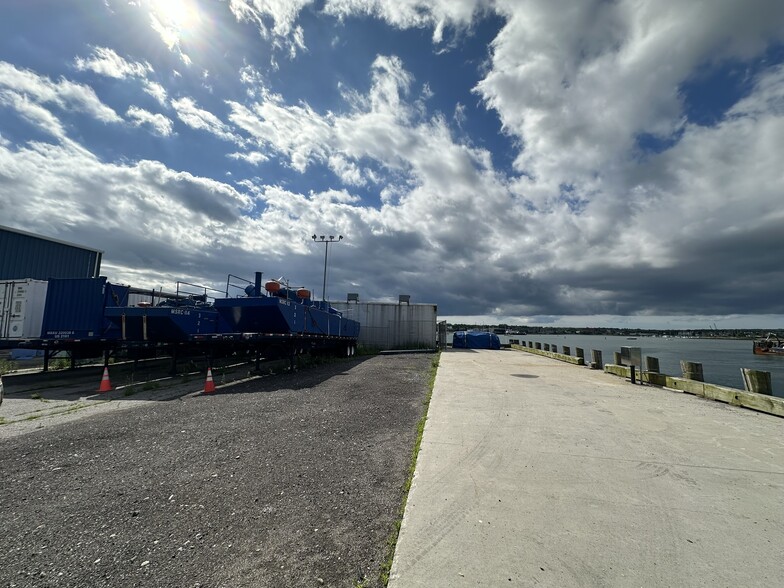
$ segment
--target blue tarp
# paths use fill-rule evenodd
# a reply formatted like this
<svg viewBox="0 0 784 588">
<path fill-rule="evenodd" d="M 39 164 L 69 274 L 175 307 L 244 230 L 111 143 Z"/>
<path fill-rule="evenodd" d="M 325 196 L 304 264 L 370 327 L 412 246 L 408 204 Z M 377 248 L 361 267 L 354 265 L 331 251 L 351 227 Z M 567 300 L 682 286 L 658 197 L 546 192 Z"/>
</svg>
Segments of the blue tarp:
<svg viewBox="0 0 784 588">
<path fill-rule="evenodd" d="M 499 337 L 494 333 L 475 331 L 458 331 L 453 334 L 453 348 L 476 349 L 492 349 L 497 350 L 501 349 Z"/>
</svg>

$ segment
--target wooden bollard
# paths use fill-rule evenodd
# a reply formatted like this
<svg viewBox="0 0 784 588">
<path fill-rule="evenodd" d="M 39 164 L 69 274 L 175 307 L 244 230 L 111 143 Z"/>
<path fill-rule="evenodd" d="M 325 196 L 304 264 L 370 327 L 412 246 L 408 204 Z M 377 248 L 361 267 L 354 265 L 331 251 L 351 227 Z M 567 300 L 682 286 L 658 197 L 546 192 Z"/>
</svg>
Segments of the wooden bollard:
<svg viewBox="0 0 784 588">
<path fill-rule="evenodd" d="M 681 360 L 680 362 L 682 374 L 684 379 L 692 380 L 702 382 L 704 382 L 703 367 L 701 363 L 692 362 Z"/>
<path fill-rule="evenodd" d="M 550 344 L 546 343 L 544 345 L 544 350 L 546 351 L 550 351 Z"/>
<path fill-rule="evenodd" d="M 540 350 L 542 349 L 542 344 L 539 342 L 535 342 L 535 349 Z"/>
<path fill-rule="evenodd" d="M 614 365 L 622 365 L 622 356 L 621 352 L 614 352 Z"/>
<path fill-rule="evenodd" d="M 591 354 L 592 358 L 590 365 L 591 369 L 603 369 L 603 365 L 602 352 L 601 350 L 591 350 Z"/>
<path fill-rule="evenodd" d="M 658 358 L 652 357 L 647 355 L 645 359 L 646 361 L 646 371 L 648 372 L 659 373 L 660 369 L 659 366 L 659 362 Z"/>
<path fill-rule="evenodd" d="M 578 358 L 583 358 L 584 361 L 584 352 L 583 348 L 577 347 L 575 349 L 575 356 Z"/>
<path fill-rule="evenodd" d="M 529 348 L 533 348 L 533 342 L 528 340 L 527 345 Z"/>
<path fill-rule="evenodd" d="M 562 353 L 565 355 L 571 355 L 571 350 L 570 346 L 563 346 L 563 348 Z"/>
<path fill-rule="evenodd" d="M 772 395 L 772 388 L 771 373 L 763 371 L 755 370 L 748 368 L 741 368 L 744 385 L 746 391 L 768 395 Z"/>
</svg>

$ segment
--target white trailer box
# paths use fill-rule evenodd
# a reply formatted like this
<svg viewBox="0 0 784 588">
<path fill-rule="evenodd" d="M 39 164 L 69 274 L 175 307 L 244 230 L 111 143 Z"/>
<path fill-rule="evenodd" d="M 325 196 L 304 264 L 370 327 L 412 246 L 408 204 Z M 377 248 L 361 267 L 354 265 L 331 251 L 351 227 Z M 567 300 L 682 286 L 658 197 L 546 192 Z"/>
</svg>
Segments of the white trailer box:
<svg viewBox="0 0 784 588">
<path fill-rule="evenodd" d="M 433 348 L 437 347 L 437 304 L 408 303 L 407 298 L 401 297 L 400 303 L 373 302 L 330 302 L 331 306 L 340 311 L 343 317 L 358 321 L 360 326 L 359 344 L 384 349 L 400 349 Z"/>
<path fill-rule="evenodd" d="M 0 339 L 16 340 L 40 338 L 47 291 L 48 282 L 44 280 L 37 280 L 29 279 L 7 280 L 0 281 Z"/>
</svg>

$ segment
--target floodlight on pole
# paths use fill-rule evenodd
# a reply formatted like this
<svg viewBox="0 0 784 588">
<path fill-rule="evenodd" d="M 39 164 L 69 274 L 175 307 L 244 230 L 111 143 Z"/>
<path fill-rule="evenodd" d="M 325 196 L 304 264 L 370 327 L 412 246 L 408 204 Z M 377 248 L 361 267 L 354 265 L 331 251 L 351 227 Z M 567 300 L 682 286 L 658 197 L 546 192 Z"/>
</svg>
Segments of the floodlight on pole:
<svg viewBox="0 0 784 588">
<path fill-rule="evenodd" d="M 325 250 L 324 269 L 323 280 L 322 301 L 326 301 L 326 292 L 327 270 L 328 255 L 329 245 L 337 243 L 343 240 L 343 236 L 338 234 L 337 240 L 333 234 L 328 236 L 322 235 L 318 236 L 314 233 L 312 236 L 313 241 L 317 243 L 325 243 Z"/>
</svg>

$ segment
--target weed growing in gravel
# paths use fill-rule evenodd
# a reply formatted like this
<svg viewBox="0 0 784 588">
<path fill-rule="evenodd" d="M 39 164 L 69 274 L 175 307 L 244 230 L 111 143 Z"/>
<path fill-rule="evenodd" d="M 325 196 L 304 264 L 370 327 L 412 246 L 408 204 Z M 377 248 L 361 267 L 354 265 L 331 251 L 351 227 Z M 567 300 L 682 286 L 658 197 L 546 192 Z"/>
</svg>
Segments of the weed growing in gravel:
<svg viewBox="0 0 784 588">
<path fill-rule="evenodd" d="M 7 424 L 5 417 L 0 417 L 0 425 L 4 425 Z"/>
<path fill-rule="evenodd" d="M 368 355 L 371 356 L 378 355 L 382 348 L 375 346 L 362 345 L 358 345 L 356 349 L 356 356 L 364 356 Z"/>
<path fill-rule="evenodd" d="M 41 394 L 37 392 L 31 394 L 31 399 L 41 399 Z"/>
<path fill-rule="evenodd" d="M 387 554 L 381 565 L 379 577 L 383 586 L 387 586 L 397 542 L 408 496 L 411 487 L 424 430 L 440 358 L 440 352 L 437 352 L 431 362 L 431 368 L 428 380 L 428 392 L 423 403 L 425 408 L 417 426 L 417 431 L 406 480 L 403 487 L 403 495 L 397 518 L 392 532 L 387 540 Z"/>
<path fill-rule="evenodd" d="M 17 368 L 16 363 L 13 361 L 5 359 L 1 359 L 0 362 L 0 375 L 6 374 L 16 370 Z"/>
<path fill-rule="evenodd" d="M 50 362 L 49 367 L 50 370 L 62 370 L 66 369 L 70 367 L 70 363 L 67 359 L 59 358 L 60 359 L 55 359 Z"/>
<path fill-rule="evenodd" d="M 139 391 L 134 386 L 130 386 L 126 388 L 125 388 L 123 392 L 123 395 L 127 397 L 135 394 Z"/>
</svg>

